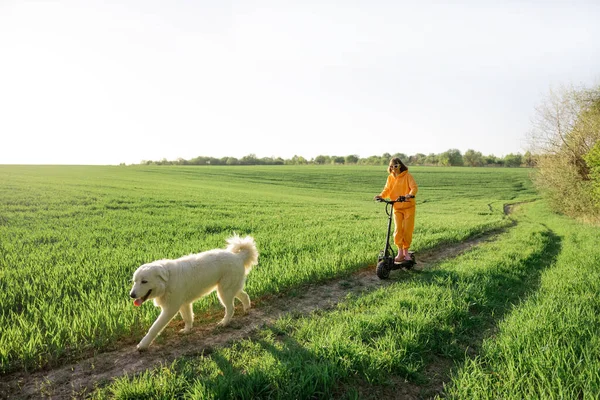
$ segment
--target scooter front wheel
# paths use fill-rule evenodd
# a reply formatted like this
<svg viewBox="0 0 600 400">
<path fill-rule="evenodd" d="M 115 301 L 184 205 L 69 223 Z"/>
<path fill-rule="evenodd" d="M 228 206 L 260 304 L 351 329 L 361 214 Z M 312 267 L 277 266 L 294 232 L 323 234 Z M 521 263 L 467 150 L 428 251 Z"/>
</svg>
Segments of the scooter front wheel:
<svg viewBox="0 0 600 400">
<path fill-rule="evenodd" d="M 382 260 L 377 264 L 376 271 L 377 276 L 381 279 L 386 279 L 389 277 L 390 273 L 390 269 L 389 269 L 386 261 Z"/>
</svg>

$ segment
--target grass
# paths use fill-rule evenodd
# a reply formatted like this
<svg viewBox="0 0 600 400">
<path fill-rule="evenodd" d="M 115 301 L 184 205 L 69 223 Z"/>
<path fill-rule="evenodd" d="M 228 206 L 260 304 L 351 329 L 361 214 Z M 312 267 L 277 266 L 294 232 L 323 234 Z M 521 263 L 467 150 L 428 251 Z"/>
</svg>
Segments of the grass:
<svg viewBox="0 0 600 400">
<path fill-rule="evenodd" d="M 155 319 L 159 310 L 150 306 L 134 308 L 128 298 L 131 275 L 139 265 L 156 259 L 176 257 L 224 245 L 224 240 L 234 232 L 254 235 L 261 253 L 259 264 L 248 278 L 247 291 L 253 297 L 289 291 L 304 284 L 347 274 L 374 263 L 385 237 L 385 216 L 382 206 L 372 201 L 385 182 L 386 172 L 378 167 L 150 167 L 0 166 L 0 372 L 46 367 L 93 352 L 114 348 L 119 343 L 132 343 L 139 339 Z M 476 235 L 512 225 L 502 212 L 505 203 L 535 198 L 525 169 L 411 168 L 420 186 L 413 250 L 422 251 L 444 243 L 455 243 Z M 200 312 L 217 304 L 214 295 L 195 304 L 195 311 Z"/>
<path fill-rule="evenodd" d="M 137 375 L 120 378 L 91 395 L 95 399 L 176 398 L 204 399 L 253 398 L 285 399 L 290 398 L 381 398 L 411 385 L 417 396 L 479 399 L 566 398 L 598 399 L 600 380 L 600 321 L 599 276 L 598 265 L 600 251 L 595 247 L 599 229 L 582 226 L 552 214 L 540 203 L 523 206 L 515 216 L 519 224 L 493 242 L 483 244 L 467 253 L 421 273 L 394 274 L 395 283 L 362 296 L 349 298 L 332 311 L 321 311 L 305 317 L 286 316 L 260 331 L 254 338 L 242 341 L 200 357 L 179 359 L 172 364 Z M 438 363 L 456 366 L 451 374 L 446 370 L 447 385 L 442 393 L 431 389 L 427 368 Z"/>
<path fill-rule="evenodd" d="M 467 360 L 455 375 L 447 394 L 453 398 L 498 398 L 509 399 L 532 398 L 557 399 L 596 399 L 600 397 L 600 302 L 597 294 L 600 290 L 600 252 L 597 247 L 599 229 L 583 226 L 567 219 L 558 217 L 548 218 L 547 211 L 538 209 L 531 216 L 537 220 L 544 221 L 548 234 L 555 237 L 556 244 L 551 266 L 542 274 L 538 290 L 525 299 L 499 324 L 497 336 L 485 340 L 478 356 Z"/>
</svg>

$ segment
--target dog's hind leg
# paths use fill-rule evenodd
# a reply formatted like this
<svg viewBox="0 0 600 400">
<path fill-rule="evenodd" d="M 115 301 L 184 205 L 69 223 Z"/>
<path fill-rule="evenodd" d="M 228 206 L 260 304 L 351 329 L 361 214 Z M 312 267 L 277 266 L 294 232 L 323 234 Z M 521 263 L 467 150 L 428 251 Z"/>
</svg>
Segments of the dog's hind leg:
<svg viewBox="0 0 600 400">
<path fill-rule="evenodd" d="M 223 319 L 217 325 L 224 326 L 228 325 L 234 314 L 234 296 L 228 295 L 220 284 L 217 288 L 217 294 L 219 299 L 221 303 L 225 308 L 225 315 Z"/>
<path fill-rule="evenodd" d="M 249 311 L 247 310 L 251 308 L 251 303 L 250 298 L 247 293 L 244 290 L 240 290 L 236 296 L 234 296 L 242 302 L 244 312 Z"/>
<path fill-rule="evenodd" d="M 180 309 L 179 311 L 185 324 L 185 327 L 179 332 L 184 333 L 188 333 L 192 330 L 194 316 L 192 303 L 187 303 L 189 304 L 184 304 Z"/>
</svg>

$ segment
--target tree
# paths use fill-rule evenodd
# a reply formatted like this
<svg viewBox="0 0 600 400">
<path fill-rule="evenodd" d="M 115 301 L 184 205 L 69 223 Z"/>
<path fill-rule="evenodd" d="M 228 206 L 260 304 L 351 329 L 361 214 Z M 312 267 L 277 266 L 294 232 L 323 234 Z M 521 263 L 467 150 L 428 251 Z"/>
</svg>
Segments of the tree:
<svg viewBox="0 0 600 400">
<path fill-rule="evenodd" d="M 426 157 L 425 154 L 419 153 L 416 154 L 408 157 L 408 163 L 411 165 L 422 165 L 425 161 Z"/>
<path fill-rule="evenodd" d="M 438 165 L 439 163 L 439 156 L 433 153 L 431 153 L 425 157 L 424 164 L 429 165 Z"/>
<path fill-rule="evenodd" d="M 304 165 L 308 163 L 308 162 L 304 157 L 296 155 L 294 155 L 290 161 L 290 164 L 295 165 Z"/>
<path fill-rule="evenodd" d="M 406 162 L 407 161 L 409 157 L 406 154 L 402 153 L 396 153 L 390 158 L 398 158 L 404 162 Z"/>
<path fill-rule="evenodd" d="M 551 90 L 548 96 L 540 106 L 536 107 L 533 127 L 529 134 L 529 142 L 534 153 L 556 155 L 561 160 L 573 167 L 581 178 L 585 180 L 589 171 L 584 157 L 600 138 L 600 87 L 593 89 L 576 89 L 572 87 L 562 87 L 557 90 Z"/>
<path fill-rule="evenodd" d="M 458 149 L 450 149 L 440 155 L 439 160 L 439 164 L 445 166 L 460 166 L 464 165 L 464 161 L 462 155 Z"/>
<path fill-rule="evenodd" d="M 574 217 L 600 218 L 600 208 L 594 198 L 595 176 L 594 172 L 595 147 L 600 140 L 600 86 L 590 89 L 576 89 L 571 86 L 552 90 L 536 109 L 532 128 L 529 134 L 529 143 L 533 153 L 537 155 L 537 167 L 534 181 L 539 190 L 548 197 L 555 210 Z"/>
<path fill-rule="evenodd" d="M 256 165 L 257 163 L 257 158 L 255 154 L 252 153 L 245 156 L 240 159 L 240 164 L 247 165 Z"/>
<path fill-rule="evenodd" d="M 176 165 L 188 165 L 188 161 L 180 157 L 173 163 Z"/>
<path fill-rule="evenodd" d="M 345 157 L 339 156 L 332 156 L 331 159 L 333 164 L 344 164 L 345 162 Z"/>
<path fill-rule="evenodd" d="M 359 160 L 359 157 L 356 155 L 349 155 L 345 157 L 345 163 L 348 164 L 357 164 Z"/>
<path fill-rule="evenodd" d="M 476 167 L 483 166 L 484 162 L 483 161 L 483 157 L 481 152 L 477 152 L 473 150 L 469 149 L 465 153 L 463 157 L 464 161 L 464 162 L 467 166 Z"/>
<path fill-rule="evenodd" d="M 320 155 L 316 157 L 315 158 L 314 160 L 315 164 L 323 164 L 330 163 L 330 156 Z"/>
<path fill-rule="evenodd" d="M 591 180 L 592 194 L 596 206 L 600 207 L 600 141 L 598 141 L 590 151 L 586 154 L 585 159 L 590 171 L 589 174 Z"/>
<path fill-rule="evenodd" d="M 190 164 L 195 165 L 205 165 L 209 164 L 208 158 L 206 157 L 205 157 L 200 156 L 196 157 L 191 160 L 190 159 Z"/>
<path fill-rule="evenodd" d="M 534 167 L 536 164 L 536 157 L 532 155 L 533 154 L 529 151 L 528 151 L 524 154 L 523 159 L 523 164 L 527 167 Z"/>
<path fill-rule="evenodd" d="M 502 166 L 505 164 L 504 163 L 503 159 L 500 159 L 493 155 L 483 156 L 484 165 L 489 166 Z"/>
<path fill-rule="evenodd" d="M 262 165 L 283 165 L 285 164 L 285 160 L 284 160 L 280 157 L 274 158 L 276 157 L 266 157 L 259 160 Z"/>
<path fill-rule="evenodd" d="M 513 153 L 506 155 L 504 159 L 504 165 L 507 167 L 519 167 L 522 163 L 522 156 L 519 154 L 511 154 Z"/>
</svg>

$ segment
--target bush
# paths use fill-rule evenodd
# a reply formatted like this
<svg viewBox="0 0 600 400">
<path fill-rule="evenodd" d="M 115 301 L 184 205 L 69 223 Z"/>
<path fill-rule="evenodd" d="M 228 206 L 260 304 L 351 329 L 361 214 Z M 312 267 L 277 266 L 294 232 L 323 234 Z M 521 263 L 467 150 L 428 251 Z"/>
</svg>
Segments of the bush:
<svg viewBox="0 0 600 400">
<path fill-rule="evenodd" d="M 550 91 L 549 95 L 536 110 L 534 125 L 530 134 L 530 143 L 536 155 L 537 170 L 533 180 L 541 192 L 548 196 L 555 210 L 573 217 L 588 219 L 600 219 L 600 202 L 597 197 L 600 184 L 600 174 L 598 164 L 600 150 L 597 150 L 600 139 L 600 86 L 592 89 L 561 88 L 557 91 Z"/>
</svg>

